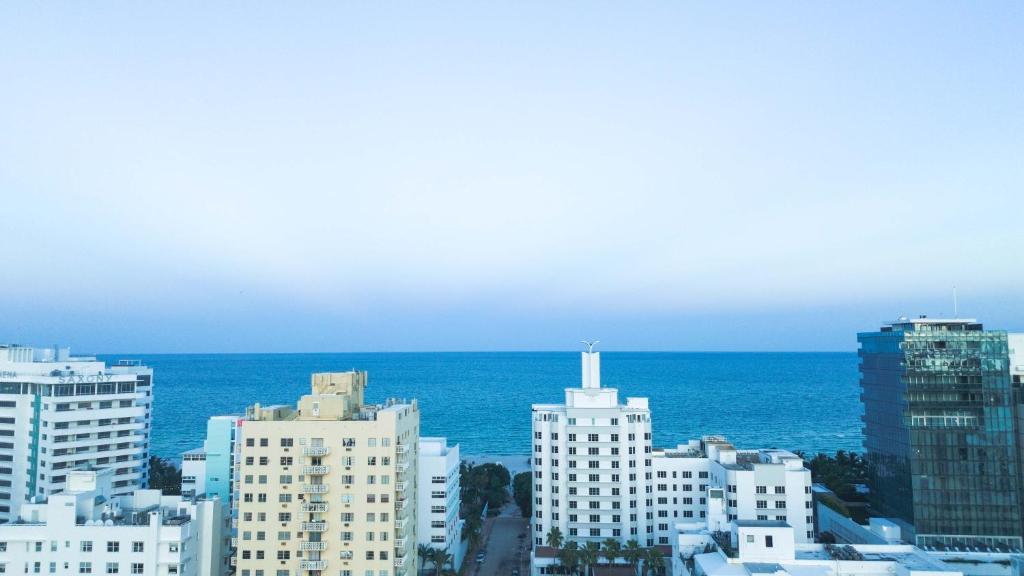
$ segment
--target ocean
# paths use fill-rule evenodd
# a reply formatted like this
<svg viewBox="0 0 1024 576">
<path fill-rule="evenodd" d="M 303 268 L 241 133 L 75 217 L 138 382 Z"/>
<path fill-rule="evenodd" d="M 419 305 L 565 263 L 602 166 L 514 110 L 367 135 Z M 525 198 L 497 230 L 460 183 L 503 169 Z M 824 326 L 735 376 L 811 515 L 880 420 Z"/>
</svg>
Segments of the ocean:
<svg viewBox="0 0 1024 576">
<path fill-rule="evenodd" d="M 181 452 L 202 445 L 206 419 L 211 415 L 242 414 L 248 404 L 294 404 L 299 395 L 308 392 L 311 372 L 361 369 L 369 372 L 367 402 L 377 402 L 389 397 L 417 398 L 421 412 L 421 436 L 446 436 L 450 443 L 460 443 L 463 455 L 528 454 L 531 448 L 530 409 L 532 403 L 563 403 L 563 388 L 580 386 L 580 356 L 578 352 L 542 353 L 392 353 L 104 355 L 103 360 L 138 359 L 155 369 L 152 454 L 177 460 Z M 810 452 L 862 449 L 857 358 L 855 353 L 603 353 L 602 358 L 602 386 L 618 388 L 621 402 L 628 396 L 649 397 L 652 411 L 653 442 L 656 447 L 672 446 L 708 434 L 726 435 L 739 448 L 775 447 Z"/>
</svg>

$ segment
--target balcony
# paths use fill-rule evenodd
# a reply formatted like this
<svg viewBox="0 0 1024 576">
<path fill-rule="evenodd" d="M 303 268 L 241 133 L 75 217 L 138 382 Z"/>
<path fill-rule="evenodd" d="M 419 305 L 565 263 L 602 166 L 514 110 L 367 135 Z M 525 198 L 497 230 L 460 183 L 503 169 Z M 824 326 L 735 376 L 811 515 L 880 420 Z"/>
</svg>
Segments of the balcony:
<svg viewBox="0 0 1024 576">
<path fill-rule="evenodd" d="M 396 568 L 400 568 L 404 566 L 407 557 L 404 555 L 400 556 L 396 556 L 394 559 L 394 565 Z"/>
<path fill-rule="evenodd" d="M 309 466 L 302 466 L 302 473 L 306 475 L 326 475 L 329 471 L 329 466 L 323 465 L 313 465 Z"/>
<path fill-rule="evenodd" d="M 302 493 L 311 494 L 322 494 L 328 492 L 328 484 L 312 484 L 310 485 L 303 485 L 301 489 Z"/>
<path fill-rule="evenodd" d="M 237 556 L 232 555 L 230 558 L 230 565 L 234 567 L 235 566 L 237 566 Z"/>
<path fill-rule="evenodd" d="M 327 529 L 327 522 L 320 521 L 322 522 L 302 522 L 300 526 L 302 531 L 309 532 L 325 532 Z"/>
<path fill-rule="evenodd" d="M 329 454 L 329 447 L 303 447 L 303 455 L 308 456 L 325 456 Z"/>
<path fill-rule="evenodd" d="M 400 455 L 408 454 L 409 450 L 409 445 L 407 444 L 399 444 L 397 445 L 396 446 L 396 453 Z"/>
<path fill-rule="evenodd" d="M 405 511 L 408 506 L 408 500 L 403 498 L 395 500 L 395 509 L 398 511 Z"/>
<path fill-rule="evenodd" d="M 396 529 L 400 530 L 404 529 L 407 523 L 408 519 L 407 517 L 403 517 L 403 518 L 396 519 L 395 523 Z"/>
<path fill-rule="evenodd" d="M 394 544 L 395 548 L 400 549 L 404 549 L 406 545 L 407 541 L 407 539 L 403 537 L 402 538 L 398 538 L 394 540 Z"/>
<path fill-rule="evenodd" d="M 301 541 L 299 547 L 299 549 L 303 551 L 322 551 L 326 550 L 327 546 L 327 542 L 319 541 Z"/>
<path fill-rule="evenodd" d="M 305 570 L 309 570 L 313 571 L 318 570 L 325 570 L 327 567 L 327 561 L 323 560 L 304 560 L 300 562 L 300 569 Z"/>
<path fill-rule="evenodd" d="M 407 472 L 410 467 L 410 463 L 406 461 L 400 461 L 396 463 L 396 468 L 399 474 Z"/>
<path fill-rule="evenodd" d="M 304 502 L 301 506 L 301 512 L 328 512 L 328 504 L 325 502 Z"/>
<path fill-rule="evenodd" d="M 395 487 L 398 492 L 405 492 L 408 488 L 408 483 L 403 481 L 395 483 Z"/>
</svg>

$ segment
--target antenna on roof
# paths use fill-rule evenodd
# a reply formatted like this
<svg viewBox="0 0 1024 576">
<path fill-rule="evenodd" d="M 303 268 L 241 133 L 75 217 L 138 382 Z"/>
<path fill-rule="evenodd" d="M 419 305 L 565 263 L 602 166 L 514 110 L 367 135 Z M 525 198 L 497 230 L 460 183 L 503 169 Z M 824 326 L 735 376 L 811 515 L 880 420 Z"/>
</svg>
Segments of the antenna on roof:
<svg viewBox="0 0 1024 576">
<path fill-rule="evenodd" d="M 959 319 L 958 312 L 957 286 L 953 286 L 953 297 L 954 315 L 954 319 Z"/>
</svg>

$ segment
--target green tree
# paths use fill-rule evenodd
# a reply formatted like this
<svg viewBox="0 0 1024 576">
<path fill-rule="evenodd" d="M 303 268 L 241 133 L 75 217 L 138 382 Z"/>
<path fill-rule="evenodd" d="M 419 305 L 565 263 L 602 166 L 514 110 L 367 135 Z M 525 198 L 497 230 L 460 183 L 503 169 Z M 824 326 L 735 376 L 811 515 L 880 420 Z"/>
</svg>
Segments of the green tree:
<svg viewBox="0 0 1024 576">
<path fill-rule="evenodd" d="M 435 576 L 441 576 L 442 571 L 453 561 L 453 556 L 449 553 L 447 549 L 433 549 L 430 555 L 431 561 L 434 566 L 435 572 Z"/>
<path fill-rule="evenodd" d="M 587 541 L 579 552 L 580 564 L 581 562 L 585 574 L 588 576 L 592 573 L 592 566 L 597 563 L 600 557 L 600 544 L 592 541 Z"/>
<path fill-rule="evenodd" d="M 516 475 L 513 480 L 513 496 L 515 503 L 519 506 L 521 513 L 524 518 L 529 518 L 532 513 L 532 493 L 533 479 L 530 472 L 523 472 Z"/>
<path fill-rule="evenodd" d="M 650 574 L 654 576 L 662 576 L 665 572 L 665 563 L 664 558 L 659 550 L 652 547 L 643 551 L 644 571 L 645 574 Z"/>
<path fill-rule="evenodd" d="M 553 526 L 549 531 L 546 537 L 546 542 L 548 546 L 557 550 L 561 549 L 564 541 L 564 537 L 558 527 Z"/>
<path fill-rule="evenodd" d="M 611 538 L 606 538 L 603 544 L 603 553 L 609 564 L 614 564 L 616 559 L 621 555 L 621 544 L 617 539 Z"/>
<path fill-rule="evenodd" d="M 491 512 L 496 513 L 509 499 L 508 489 L 511 479 L 509 471 L 503 465 L 491 463 L 480 465 L 475 465 L 471 463 L 464 463 L 460 466 L 461 502 L 463 513 L 465 518 L 475 515 L 480 516 L 486 503 Z"/>
<path fill-rule="evenodd" d="M 580 553 L 578 545 L 575 541 L 569 540 L 558 552 L 557 557 L 560 564 L 570 575 L 577 573 L 580 563 Z"/>
<path fill-rule="evenodd" d="M 639 576 L 638 571 L 638 567 L 644 553 L 637 540 L 629 540 L 622 551 L 622 555 L 627 562 Z"/>
<path fill-rule="evenodd" d="M 150 473 L 149 478 L 149 488 L 160 490 L 167 495 L 181 495 L 181 472 L 172 461 L 160 458 L 155 456 L 151 456 L 149 462 Z"/>
<path fill-rule="evenodd" d="M 420 562 L 420 569 L 421 571 L 425 569 L 426 562 L 429 560 L 433 549 L 429 546 L 424 544 L 418 544 L 417 549 L 417 555 Z"/>
</svg>

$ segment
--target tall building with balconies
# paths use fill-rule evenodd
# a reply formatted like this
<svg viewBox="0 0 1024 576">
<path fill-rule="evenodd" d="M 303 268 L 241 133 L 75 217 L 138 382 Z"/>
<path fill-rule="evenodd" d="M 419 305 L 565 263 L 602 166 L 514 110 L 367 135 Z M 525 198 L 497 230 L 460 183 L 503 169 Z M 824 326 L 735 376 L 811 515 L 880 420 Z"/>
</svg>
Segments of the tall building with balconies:
<svg viewBox="0 0 1024 576">
<path fill-rule="evenodd" d="M 122 361 L 112 367 L 95 358 L 71 356 L 67 348 L 34 348 L 0 344 L 0 522 L 16 517 L 21 504 L 27 500 L 43 498 L 66 489 L 68 473 L 73 468 L 87 466 L 113 469 L 111 483 L 114 496 L 126 495 L 147 485 L 152 396 L 152 370 L 135 361 Z"/>
<path fill-rule="evenodd" d="M 651 419 L 646 398 L 628 398 L 625 404 L 619 404 L 617 389 L 600 387 L 600 353 L 589 351 L 582 354 L 582 387 L 565 389 L 565 404 L 534 404 L 532 408 L 534 497 L 534 513 L 531 523 L 535 553 L 545 553 L 547 534 L 556 526 L 566 540 L 599 542 L 612 538 L 625 542 L 636 539 L 642 546 L 655 546 L 652 485 Z"/>
<path fill-rule="evenodd" d="M 906 531 L 915 535 L 918 546 L 1021 549 L 1024 533 L 1022 496 L 1020 388 L 1011 378 L 1011 352 L 1006 331 L 984 330 L 982 324 L 972 319 L 920 319 L 900 319 L 875 332 L 859 333 L 862 398 L 864 406 L 864 445 L 869 466 L 872 502 L 877 512 L 904 521 Z"/>
<path fill-rule="evenodd" d="M 419 437 L 419 415 L 417 403 L 394 400 L 372 406 L 364 403 L 366 372 L 313 374 L 312 393 L 299 399 L 297 408 L 251 406 L 239 428 L 234 493 L 238 504 L 235 566 L 242 576 L 391 576 L 407 576 L 416 573 L 417 448 Z"/>
</svg>

